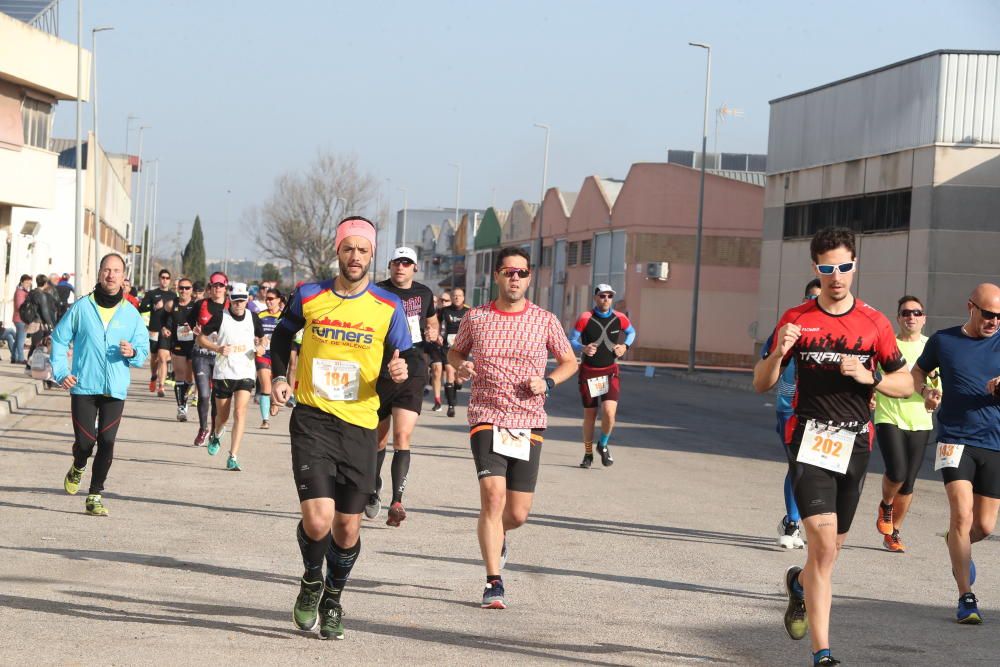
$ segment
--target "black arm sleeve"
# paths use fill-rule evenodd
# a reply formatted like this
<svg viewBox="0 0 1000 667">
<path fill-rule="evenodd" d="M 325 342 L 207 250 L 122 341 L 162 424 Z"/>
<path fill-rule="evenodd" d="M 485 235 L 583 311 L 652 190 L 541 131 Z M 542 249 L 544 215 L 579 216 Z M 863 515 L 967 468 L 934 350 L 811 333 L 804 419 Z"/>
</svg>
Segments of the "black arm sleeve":
<svg viewBox="0 0 1000 667">
<path fill-rule="evenodd" d="M 270 353 L 273 377 L 286 376 L 289 362 L 291 349 L 295 334 L 285 327 L 279 325 L 274 330 L 271 336 Z"/>
<path fill-rule="evenodd" d="M 246 311 L 251 315 L 254 329 L 254 336 L 257 338 L 261 338 L 264 336 L 264 332 L 262 324 L 257 314 L 250 311 Z"/>
</svg>

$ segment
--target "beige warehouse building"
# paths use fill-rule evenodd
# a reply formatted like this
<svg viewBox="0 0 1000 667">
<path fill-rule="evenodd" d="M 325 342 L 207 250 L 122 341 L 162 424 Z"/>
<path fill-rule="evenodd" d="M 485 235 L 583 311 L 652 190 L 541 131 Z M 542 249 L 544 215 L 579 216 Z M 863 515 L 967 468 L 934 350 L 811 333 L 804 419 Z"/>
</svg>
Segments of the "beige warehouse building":
<svg viewBox="0 0 1000 667">
<path fill-rule="evenodd" d="M 756 339 L 762 344 L 782 312 L 800 301 L 804 283 L 813 276 L 807 243 L 819 228 L 835 225 L 851 227 L 858 233 L 859 274 L 855 277 L 855 294 L 884 312 L 894 314 L 897 299 L 908 292 L 925 300 L 930 332 L 963 320 L 967 295 L 975 283 L 1000 280 L 1000 98 L 1000 52 L 937 51 L 772 101 L 771 107 Z"/>
</svg>

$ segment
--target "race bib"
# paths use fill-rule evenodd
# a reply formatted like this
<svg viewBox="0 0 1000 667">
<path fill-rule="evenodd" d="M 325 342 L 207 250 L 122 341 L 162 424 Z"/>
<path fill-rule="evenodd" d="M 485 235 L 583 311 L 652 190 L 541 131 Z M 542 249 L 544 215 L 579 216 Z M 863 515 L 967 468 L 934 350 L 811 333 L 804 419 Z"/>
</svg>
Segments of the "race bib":
<svg viewBox="0 0 1000 667">
<path fill-rule="evenodd" d="M 822 424 L 810 419 L 807 422 L 797 458 L 797 462 L 810 464 L 824 469 L 843 474 L 847 470 L 857 434 L 850 430 Z"/>
<path fill-rule="evenodd" d="M 358 399 L 360 364 L 353 362 L 318 358 L 313 360 L 312 371 L 312 378 L 313 390 L 322 398 L 333 401 L 353 401 Z"/>
<path fill-rule="evenodd" d="M 454 333 L 455 334 L 448 334 L 446 340 L 449 347 L 453 346 L 458 334 Z"/>
<path fill-rule="evenodd" d="M 588 378 L 587 381 L 588 388 L 591 398 L 597 398 L 608 393 L 610 376 L 600 376 L 598 377 Z"/>
<path fill-rule="evenodd" d="M 493 426 L 493 452 L 500 455 L 527 461 L 530 460 L 530 443 L 531 429 L 507 429 Z"/>
<path fill-rule="evenodd" d="M 958 468 L 965 445 L 957 444 L 948 444 L 939 442 L 937 445 L 934 469 L 936 471 L 946 468 Z"/>
<path fill-rule="evenodd" d="M 423 340 L 422 332 L 420 326 L 420 319 L 419 315 L 416 315 L 407 317 L 407 322 L 409 326 L 411 340 L 415 345 Z"/>
<path fill-rule="evenodd" d="M 195 338 L 192 330 L 190 326 L 186 324 L 178 325 L 177 332 L 177 340 L 184 342 L 191 341 Z"/>
</svg>

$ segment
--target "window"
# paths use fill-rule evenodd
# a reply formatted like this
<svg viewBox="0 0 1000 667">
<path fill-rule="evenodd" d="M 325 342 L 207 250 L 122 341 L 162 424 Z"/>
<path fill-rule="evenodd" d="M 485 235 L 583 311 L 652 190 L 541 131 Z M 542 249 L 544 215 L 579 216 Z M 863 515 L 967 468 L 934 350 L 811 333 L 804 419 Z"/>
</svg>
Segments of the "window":
<svg viewBox="0 0 1000 667">
<path fill-rule="evenodd" d="M 592 260 L 592 240 L 585 240 L 581 242 L 580 257 L 580 264 L 585 265 L 590 265 Z"/>
<path fill-rule="evenodd" d="M 567 259 L 567 266 L 575 266 L 578 262 L 578 258 L 579 242 L 568 242 Z"/>
<path fill-rule="evenodd" d="M 542 267 L 551 267 L 553 258 L 553 246 L 547 246 L 543 248 L 542 259 Z"/>
<path fill-rule="evenodd" d="M 24 133 L 24 144 L 48 150 L 49 140 L 51 128 L 52 112 L 52 105 L 30 98 L 25 98 L 22 104 L 22 118 Z"/>
<path fill-rule="evenodd" d="M 911 189 L 843 199 L 831 200 L 786 206 L 784 214 L 784 238 L 808 238 L 823 228 L 834 226 L 846 227 L 857 233 L 867 233 L 908 229 L 910 223 Z"/>
</svg>

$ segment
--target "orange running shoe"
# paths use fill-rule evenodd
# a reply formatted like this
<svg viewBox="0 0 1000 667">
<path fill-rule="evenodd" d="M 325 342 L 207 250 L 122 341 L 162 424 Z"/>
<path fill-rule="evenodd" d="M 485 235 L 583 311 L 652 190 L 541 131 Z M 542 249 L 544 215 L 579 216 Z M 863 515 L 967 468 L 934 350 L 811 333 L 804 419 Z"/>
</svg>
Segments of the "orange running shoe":
<svg viewBox="0 0 1000 667">
<path fill-rule="evenodd" d="M 149 382 L 149 392 L 152 393 L 156 391 L 156 380 L 154 379 Z"/>
<path fill-rule="evenodd" d="M 898 530 L 894 529 L 891 535 L 884 536 L 883 541 L 883 547 L 890 552 L 901 553 L 905 553 L 905 546 L 901 541 Z"/>
<path fill-rule="evenodd" d="M 893 505 L 886 505 L 880 501 L 879 507 L 877 512 L 876 527 L 879 533 L 885 536 L 891 536 L 893 532 Z"/>
</svg>

